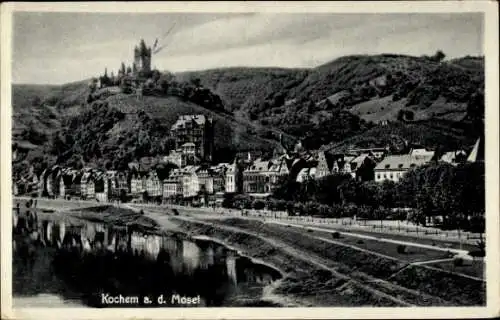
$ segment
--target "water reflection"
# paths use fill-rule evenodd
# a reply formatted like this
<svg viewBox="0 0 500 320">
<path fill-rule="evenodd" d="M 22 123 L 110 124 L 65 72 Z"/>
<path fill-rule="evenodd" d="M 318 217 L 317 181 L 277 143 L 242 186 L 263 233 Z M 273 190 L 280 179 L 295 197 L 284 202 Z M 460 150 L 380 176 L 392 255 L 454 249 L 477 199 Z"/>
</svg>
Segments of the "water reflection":
<svg viewBox="0 0 500 320">
<path fill-rule="evenodd" d="M 252 299 L 259 300 L 263 286 L 277 279 L 280 275 L 276 270 L 254 263 L 249 259 L 239 256 L 236 252 L 216 243 L 206 240 L 191 241 L 178 236 L 167 236 L 162 234 L 142 231 L 133 226 L 110 226 L 97 222 L 70 223 L 63 221 L 42 220 L 31 230 L 21 228 L 19 224 L 14 225 L 13 238 L 15 244 L 13 268 L 13 296 L 57 295 L 67 301 L 78 301 L 82 304 L 97 307 L 104 307 L 100 302 L 101 293 L 146 296 L 151 296 L 179 294 L 189 296 L 201 295 L 199 306 L 236 306 L 240 304 L 239 297 L 244 293 L 246 298 L 251 290 Z M 159 306 L 156 302 L 148 306 Z"/>
</svg>

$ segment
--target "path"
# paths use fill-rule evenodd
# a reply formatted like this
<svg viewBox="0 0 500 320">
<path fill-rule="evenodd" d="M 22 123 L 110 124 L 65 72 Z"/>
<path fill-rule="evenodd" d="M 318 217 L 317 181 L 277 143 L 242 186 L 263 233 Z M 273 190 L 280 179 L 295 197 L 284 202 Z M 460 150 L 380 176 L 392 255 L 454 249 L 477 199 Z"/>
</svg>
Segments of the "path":
<svg viewBox="0 0 500 320">
<path fill-rule="evenodd" d="M 343 234 L 348 236 L 355 237 L 363 239 L 374 240 L 378 241 L 417 247 L 428 249 L 436 250 L 455 253 L 457 257 L 461 257 L 465 259 L 468 259 L 472 260 L 472 257 L 468 255 L 468 251 L 456 249 L 439 247 L 440 246 L 434 246 L 413 242 L 408 241 L 396 240 L 385 238 L 376 237 L 363 234 L 352 233 L 352 232 L 339 231 L 338 230 L 339 234 Z M 306 229 L 310 229 L 318 231 L 327 232 L 332 232 L 337 230 L 329 228 L 325 228 L 309 226 L 302 225 L 298 224 L 286 223 L 275 221 L 269 221 L 267 220 L 263 223 L 275 224 L 287 226 L 290 225 L 294 227 Z"/>
<path fill-rule="evenodd" d="M 314 265 L 322 269 L 330 271 L 335 276 L 341 279 L 352 282 L 361 288 L 380 297 L 382 297 L 392 301 L 397 304 L 403 306 L 416 306 L 407 302 L 371 287 L 363 283 L 337 271 L 327 265 L 328 261 L 317 256 L 318 255 L 313 255 L 297 249 L 285 243 L 274 238 L 270 239 L 263 237 L 259 234 L 238 228 L 224 225 L 217 224 L 192 218 L 176 216 L 176 219 L 192 222 L 195 222 L 220 228 L 235 232 L 247 234 L 258 238 L 282 250 L 297 259 L 305 261 Z M 397 286 L 400 290 L 399 286 Z"/>
<path fill-rule="evenodd" d="M 451 249 L 410 242 L 389 239 L 377 238 L 369 236 L 345 232 L 338 232 L 341 234 L 367 239 L 371 239 L 377 241 L 401 244 L 435 250 L 455 252 L 457 254 L 452 258 L 428 260 L 410 263 L 405 267 L 397 272 L 396 274 L 409 267 L 416 265 L 423 265 L 451 261 L 456 258 L 460 258 L 473 260 L 472 256 L 469 256 L 467 251 L 455 249 Z M 375 255 L 394 260 L 400 260 L 396 258 L 384 255 L 380 253 L 369 250 L 352 245 L 316 236 L 308 235 L 307 236 L 321 240 L 326 242 L 349 247 Z M 484 279 L 465 274 L 437 268 L 429 266 L 424 267 L 435 270 L 442 271 L 459 276 L 479 281 L 484 281 Z M 265 223 L 285 225 L 291 225 L 299 228 L 310 229 L 321 231 L 331 232 L 333 229 L 328 229 L 306 226 L 281 223 L 282 222 L 266 221 Z M 391 279 L 395 274 L 390 277 Z"/>
</svg>

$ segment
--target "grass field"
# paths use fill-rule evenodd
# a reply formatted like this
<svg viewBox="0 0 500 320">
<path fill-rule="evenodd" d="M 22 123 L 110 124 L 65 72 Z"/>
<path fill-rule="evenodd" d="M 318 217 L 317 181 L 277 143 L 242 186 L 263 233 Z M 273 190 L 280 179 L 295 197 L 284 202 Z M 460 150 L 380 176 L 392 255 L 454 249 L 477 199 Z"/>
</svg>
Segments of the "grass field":
<svg viewBox="0 0 500 320">
<path fill-rule="evenodd" d="M 365 228 L 367 229 L 354 228 L 348 225 L 342 225 L 321 225 L 321 228 L 332 229 L 332 233 L 334 231 L 344 232 L 342 231 L 348 232 L 375 237 L 385 238 L 395 240 L 405 241 L 412 242 L 417 242 L 422 244 L 431 245 L 453 249 L 461 249 L 470 251 L 477 250 L 477 247 L 464 243 L 461 246 L 460 243 L 456 241 L 447 241 L 443 239 L 434 239 L 426 237 L 418 236 L 416 233 L 400 234 L 384 232 L 379 229 L 375 228 Z M 398 227 L 393 227 L 394 231 L 396 231 Z"/>
<path fill-rule="evenodd" d="M 461 266 L 455 266 L 453 261 L 449 261 L 441 262 L 430 264 L 428 266 L 459 273 L 461 273 L 475 277 L 484 278 L 485 274 L 485 266 L 484 262 L 479 260 L 474 261 L 466 262 Z"/>
<path fill-rule="evenodd" d="M 379 279 L 383 279 L 399 286 L 448 301 L 453 305 L 481 305 L 485 303 L 485 282 L 476 280 L 446 271 L 419 265 L 407 265 L 414 258 L 406 255 L 396 259 L 381 256 L 340 244 L 333 244 L 311 236 L 315 233 L 291 227 L 281 227 L 260 222 L 255 220 L 229 219 L 220 222 L 222 223 L 247 230 L 253 230 L 266 237 L 279 239 L 295 247 L 322 257 L 337 264 L 340 271 L 349 274 L 364 274 Z M 428 253 L 421 252 L 419 257 L 430 260 L 441 257 L 442 251 L 436 256 L 432 250 L 428 250 Z M 397 255 L 397 250 L 394 254 L 392 249 L 386 249 L 379 245 L 372 245 L 372 249 Z"/>
<path fill-rule="evenodd" d="M 366 240 L 351 236 L 345 235 L 340 235 L 340 238 L 333 238 L 332 232 L 324 232 L 315 230 L 294 228 L 294 232 L 297 232 L 305 236 L 312 236 L 326 239 L 327 240 L 332 240 L 340 243 L 357 247 L 361 249 L 367 250 L 394 258 L 402 261 L 411 263 L 412 262 L 432 260 L 450 258 L 454 255 L 446 252 L 436 250 L 432 250 L 411 246 L 406 246 L 406 253 L 398 253 L 397 248 L 398 248 L 398 244 L 387 242 L 372 240 Z M 276 226 L 276 228 L 283 229 L 288 228 L 286 227 Z"/>
</svg>

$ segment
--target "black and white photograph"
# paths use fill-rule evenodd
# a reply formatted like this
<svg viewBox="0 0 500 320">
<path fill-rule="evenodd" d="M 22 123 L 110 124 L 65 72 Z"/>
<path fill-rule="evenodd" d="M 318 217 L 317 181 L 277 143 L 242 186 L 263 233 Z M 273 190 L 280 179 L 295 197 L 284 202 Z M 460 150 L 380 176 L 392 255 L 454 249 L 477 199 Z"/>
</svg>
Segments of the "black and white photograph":
<svg viewBox="0 0 500 320">
<path fill-rule="evenodd" d="M 9 95 L 2 91 L 2 123 L 6 123 L 8 136 L 2 135 L 2 167 L 11 164 L 2 174 L 2 232 L 2 269 L 7 265 L 10 317 L 24 319 L 16 310 L 43 309 L 75 314 L 110 312 L 115 309 L 151 311 L 205 308 L 214 317 L 220 317 L 216 310 L 249 310 L 248 317 L 265 318 L 268 310 L 287 310 L 293 318 L 295 309 L 333 308 L 377 310 L 383 308 L 430 313 L 437 307 L 475 307 L 487 311 L 497 299 L 498 243 L 498 167 L 498 128 L 498 101 L 488 104 L 487 81 L 487 10 L 498 12 L 493 2 L 477 1 L 477 10 L 436 5 L 436 10 L 404 10 L 404 4 L 393 3 L 385 13 L 377 3 L 364 3 L 378 11 L 349 11 L 288 9 L 286 3 L 267 6 L 239 3 L 234 10 L 210 10 L 209 4 L 195 10 L 169 10 L 165 3 L 156 10 L 140 10 L 141 3 L 117 3 L 106 10 L 73 7 L 36 10 L 35 2 L 18 10 L 10 3 L 9 49 L 1 54 Z"/>
</svg>

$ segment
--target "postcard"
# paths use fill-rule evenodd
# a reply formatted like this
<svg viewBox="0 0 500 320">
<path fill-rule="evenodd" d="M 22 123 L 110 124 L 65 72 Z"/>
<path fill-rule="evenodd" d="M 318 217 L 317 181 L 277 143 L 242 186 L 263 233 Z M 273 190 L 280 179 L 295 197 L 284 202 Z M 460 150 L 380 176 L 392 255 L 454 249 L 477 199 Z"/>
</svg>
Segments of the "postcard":
<svg viewBox="0 0 500 320">
<path fill-rule="evenodd" d="M 2 3 L 2 164 L 1 169 L 2 319 L 113 319 L 117 318 L 178 319 L 466 318 L 499 316 L 499 258 L 498 143 L 498 4 L 490 1 L 403 2 L 218 2 Z"/>
</svg>

